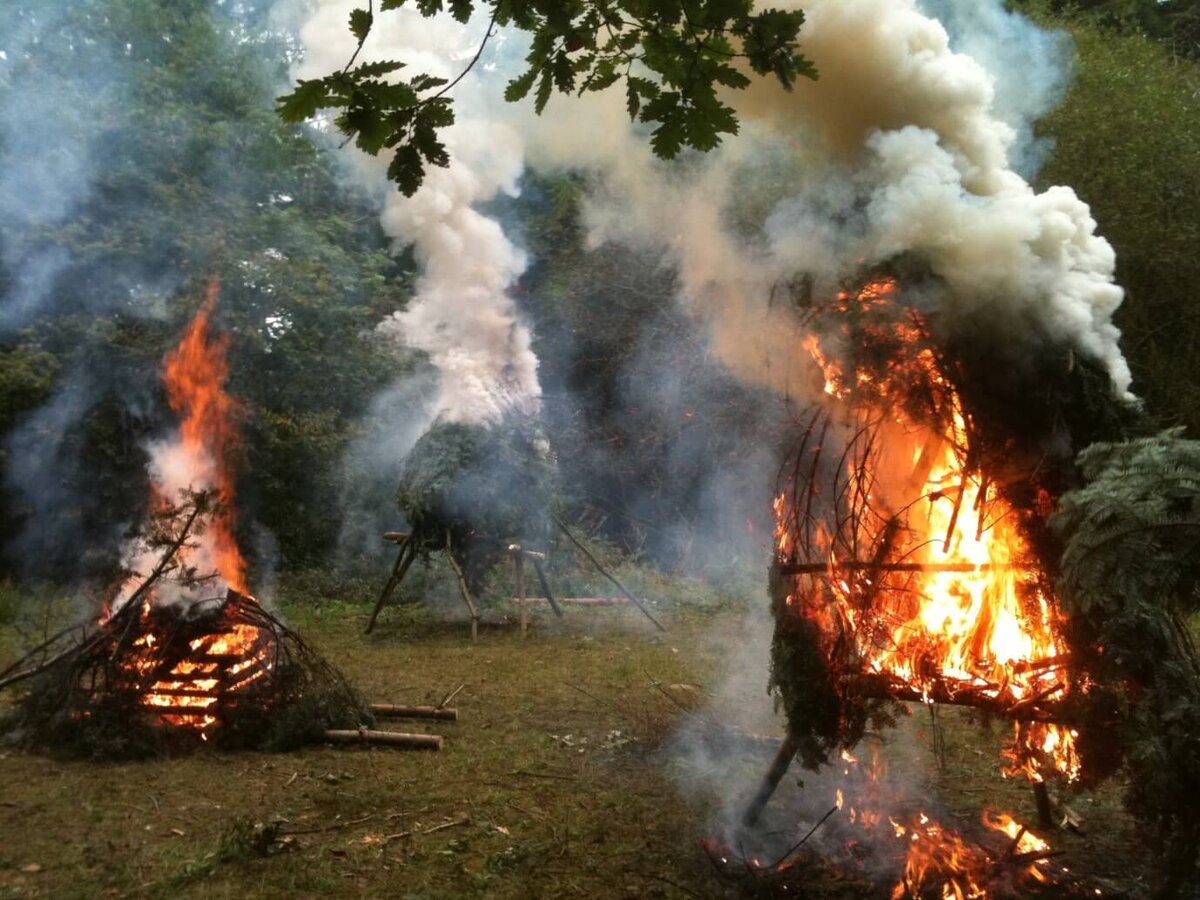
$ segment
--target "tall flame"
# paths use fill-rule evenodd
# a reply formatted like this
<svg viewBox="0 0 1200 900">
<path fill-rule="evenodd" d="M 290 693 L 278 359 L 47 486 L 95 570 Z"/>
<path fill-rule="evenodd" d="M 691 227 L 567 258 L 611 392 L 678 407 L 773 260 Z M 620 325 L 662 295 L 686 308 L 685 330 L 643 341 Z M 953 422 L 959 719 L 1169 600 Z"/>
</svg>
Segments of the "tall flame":
<svg viewBox="0 0 1200 900">
<path fill-rule="evenodd" d="M 848 434 L 869 434 L 869 451 L 845 454 L 841 483 L 851 485 L 865 514 L 840 516 L 837 525 L 800 530 L 787 494 L 776 499 L 777 547 L 782 561 L 803 557 L 816 578 L 795 580 L 788 606 L 816 621 L 830 648 L 853 648 L 847 665 L 867 675 L 881 677 L 901 699 L 943 700 L 973 696 L 998 708 L 1029 707 L 1048 698 L 1058 701 L 1071 685 L 1060 663 L 1065 655 L 1056 617 L 1036 580 L 1021 568 L 1030 555 L 1012 509 L 977 466 L 969 464 L 969 421 L 958 394 L 940 370 L 918 316 L 895 305 L 896 282 L 884 280 L 838 297 L 835 340 L 875 358 L 874 366 L 845 363 L 823 346 L 827 338 L 809 337 L 804 345 L 822 372 L 827 406 L 848 424 Z M 1073 778 L 1079 773 L 1073 731 L 1046 722 L 1030 721 L 1017 726 L 1005 773 L 1040 781 L 1046 769 Z M 935 393 L 943 424 L 933 424 L 912 413 L 914 396 Z"/>
<path fill-rule="evenodd" d="M 163 378 L 170 406 L 182 418 L 178 440 L 155 449 L 154 458 L 156 476 L 151 488 L 156 501 L 171 502 L 181 489 L 213 489 L 223 502 L 198 540 L 203 563 L 215 570 L 228 587 L 246 594 L 246 563 L 239 550 L 234 535 L 235 515 L 234 510 L 235 480 L 230 458 L 241 439 L 234 419 L 235 403 L 225 391 L 229 372 L 227 358 L 229 335 L 212 333 L 211 320 L 219 297 L 219 284 L 215 279 L 207 285 L 205 301 L 188 326 L 176 348 L 165 357 Z"/>
</svg>

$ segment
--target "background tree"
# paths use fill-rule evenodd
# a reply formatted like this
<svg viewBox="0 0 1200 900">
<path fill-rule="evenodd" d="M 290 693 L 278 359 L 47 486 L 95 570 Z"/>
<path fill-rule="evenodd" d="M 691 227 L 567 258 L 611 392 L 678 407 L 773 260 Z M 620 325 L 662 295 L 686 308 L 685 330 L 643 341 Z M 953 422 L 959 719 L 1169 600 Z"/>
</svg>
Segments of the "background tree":
<svg viewBox="0 0 1200 900">
<path fill-rule="evenodd" d="M 29 37 L 1 70 L 0 107 L 10 112 L 54 89 L 58 124 L 78 130 L 80 155 L 93 163 L 61 214 L 36 223 L 0 215 L 0 293 L 13 303 L 34 259 L 54 259 L 44 270 L 45 287 L 18 330 L 0 334 L 0 422 L 8 455 L 0 537 L 7 544 L 9 564 L 65 575 L 74 570 L 81 545 L 115 547 L 121 525 L 135 521 L 146 498 L 144 442 L 172 425 L 159 385 L 159 363 L 198 305 L 207 278 L 222 279 L 220 323 L 233 333 L 230 391 L 243 399 L 244 471 L 240 502 L 274 534 L 289 564 L 327 559 L 338 538 L 339 460 L 371 395 L 405 367 L 370 339 L 371 327 L 407 297 L 405 266 L 389 257 L 372 205 L 340 188 L 330 163 L 298 129 L 281 124 L 273 110 L 274 86 L 284 77 L 291 45 L 268 27 L 267 4 L 214 4 L 201 0 L 86 0 L 63 6 L 57 19 L 38 3 L 6 5 L 0 13 L 0 34 Z M 27 163 L 10 131 L 0 149 L 10 167 Z M 7 179 L 0 209 L 18 205 L 19 179 Z"/>
</svg>

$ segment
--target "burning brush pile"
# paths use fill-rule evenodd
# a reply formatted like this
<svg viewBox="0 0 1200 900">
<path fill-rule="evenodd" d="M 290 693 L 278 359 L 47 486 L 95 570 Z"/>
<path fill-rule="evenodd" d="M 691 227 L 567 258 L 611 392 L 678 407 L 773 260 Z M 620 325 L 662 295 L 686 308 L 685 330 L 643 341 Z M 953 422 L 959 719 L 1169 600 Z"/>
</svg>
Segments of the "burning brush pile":
<svg viewBox="0 0 1200 900">
<path fill-rule="evenodd" d="M 32 687 L 5 724 L 11 738 L 25 745 L 106 757 L 124 757 L 186 749 L 205 742 L 224 747 L 290 748 L 321 737 L 328 728 L 357 727 L 371 718 L 359 698 L 336 671 L 247 592 L 245 566 L 233 534 L 233 474 L 225 461 L 237 437 L 231 399 L 224 393 L 226 340 L 212 337 L 208 326 L 217 295 L 213 284 L 206 303 L 165 363 L 165 380 L 170 404 L 183 420 L 178 438 L 152 447 L 151 512 L 138 537 L 126 546 L 127 575 L 109 593 L 95 619 L 56 633 L 0 674 L 0 688 L 26 681 Z"/>
<path fill-rule="evenodd" d="M 826 818 L 845 852 L 830 854 L 828 841 L 809 862 L 861 874 L 893 899 L 1096 895 L 1097 889 L 1078 881 L 1042 836 L 1063 822 L 1047 784 L 1091 786 L 1129 765 L 1135 780 L 1167 759 L 1143 766 L 1125 723 L 1130 711 L 1153 696 L 1156 666 L 1106 656 L 1103 628 L 1090 619 L 1084 603 L 1056 598 L 1064 547 L 1049 525 L 1059 495 L 1078 484 L 1073 451 L 1099 438 L 1115 438 L 1129 411 L 1105 390 L 1105 379 L 1069 354 L 1050 347 L 1023 370 L 963 339 L 937 335 L 938 324 L 906 303 L 894 278 L 883 277 L 809 312 L 807 349 L 823 378 L 823 399 L 808 411 L 783 471 L 775 505 L 777 553 L 772 582 L 776 622 L 771 677 L 789 724 L 789 733 L 744 820 L 754 824 L 794 756 L 809 768 L 834 765 L 842 778 Z M 902 808 L 879 786 L 885 767 L 870 733 L 891 723 L 900 701 L 962 705 L 1006 724 L 1009 736 L 999 764 L 1002 776 L 1031 783 L 1040 817 L 1031 830 L 1010 815 L 985 812 L 981 826 L 970 836 L 945 826 L 926 808 Z M 1177 803 L 1156 821 L 1183 872 L 1195 866 L 1195 829 Z M 783 858 L 754 872 L 786 883 L 805 854 L 794 848 Z M 1187 635 L 1175 642 L 1176 660 L 1196 671 Z M 733 852 L 714 854 L 728 868 Z"/>
</svg>

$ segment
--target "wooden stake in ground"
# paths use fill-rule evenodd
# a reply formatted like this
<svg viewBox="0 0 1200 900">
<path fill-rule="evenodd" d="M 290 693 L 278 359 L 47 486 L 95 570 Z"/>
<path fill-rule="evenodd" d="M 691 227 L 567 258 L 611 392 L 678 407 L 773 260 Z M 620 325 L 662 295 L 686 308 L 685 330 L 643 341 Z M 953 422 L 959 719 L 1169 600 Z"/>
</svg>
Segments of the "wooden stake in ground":
<svg viewBox="0 0 1200 900">
<path fill-rule="evenodd" d="M 609 580 L 661 631 L 666 631 L 665 627 L 649 612 L 641 601 L 630 592 L 612 575 L 605 569 L 583 544 L 578 541 L 563 522 L 556 515 L 552 515 L 553 520 L 573 544 L 588 558 L 601 574 Z"/>
<path fill-rule="evenodd" d="M 414 734 L 359 729 L 357 730 L 329 730 L 324 732 L 323 737 L 327 742 L 345 744 L 363 744 L 401 749 L 428 750 L 441 751 L 443 740 L 440 735 Z"/>
<path fill-rule="evenodd" d="M 550 589 L 549 583 L 542 565 L 541 561 L 536 557 L 531 557 L 540 586 L 547 601 L 558 618 L 563 618 L 563 612 L 554 597 Z"/>
<path fill-rule="evenodd" d="M 528 618 L 526 603 L 526 597 L 524 563 L 524 557 L 519 546 L 514 545 L 516 551 L 513 555 L 514 567 L 514 572 L 518 601 L 521 639 L 527 638 Z M 514 547 L 510 547 L 511 552 Z"/>
<path fill-rule="evenodd" d="M 408 569 L 417 556 L 417 549 L 415 543 L 410 540 L 411 535 L 398 532 L 386 532 L 383 536 L 385 540 L 391 541 L 399 545 L 399 554 L 390 577 L 377 601 L 365 630 L 367 634 L 371 633 L 377 618 L 387 601 L 406 575 Z"/>
</svg>

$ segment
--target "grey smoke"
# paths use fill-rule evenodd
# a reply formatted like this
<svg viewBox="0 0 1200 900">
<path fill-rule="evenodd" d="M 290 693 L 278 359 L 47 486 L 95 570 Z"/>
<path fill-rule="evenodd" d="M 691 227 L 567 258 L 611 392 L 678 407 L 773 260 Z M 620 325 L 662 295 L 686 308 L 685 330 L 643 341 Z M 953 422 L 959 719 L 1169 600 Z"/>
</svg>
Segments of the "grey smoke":
<svg viewBox="0 0 1200 900">
<path fill-rule="evenodd" d="M 105 125 L 95 113 L 98 106 L 118 100 L 128 89 L 120 64 L 94 45 L 77 46 L 66 43 L 72 6 L 64 2 L 46 2 L 0 11 L 0 111 L 0 262 L 9 274 L 9 286 L 0 299 L 0 335 L 26 326 L 53 298 L 54 283 L 70 262 L 69 251 L 47 239 L 49 230 L 63 223 L 89 194 L 101 163 L 97 143 Z"/>
</svg>

